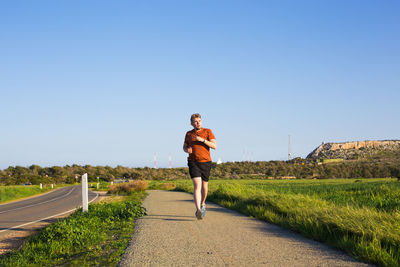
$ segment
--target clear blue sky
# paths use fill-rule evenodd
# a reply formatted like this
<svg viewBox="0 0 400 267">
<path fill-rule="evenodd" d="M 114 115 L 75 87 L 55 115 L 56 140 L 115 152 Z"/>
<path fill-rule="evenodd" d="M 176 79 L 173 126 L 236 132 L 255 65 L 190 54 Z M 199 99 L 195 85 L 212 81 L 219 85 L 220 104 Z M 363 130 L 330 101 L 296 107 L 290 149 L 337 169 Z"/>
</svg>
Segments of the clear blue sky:
<svg viewBox="0 0 400 267">
<path fill-rule="evenodd" d="M 240 161 L 244 150 L 256 160 L 287 159 L 287 134 L 292 136 L 293 155 L 304 157 L 323 141 L 332 142 L 361 140 L 400 139 L 400 5 L 398 1 L 318 1 L 97 1 L 3 1 L 0 5 L 0 167 L 37 164 L 43 166 L 82 164 L 138 167 L 153 166 L 153 155 L 156 151 L 159 167 L 168 167 L 168 155 L 172 153 L 173 167 L 186 166 L 186 156 L 182 149 L 185 132 L 190 129 L 189 116 L 197 112 L 203 116 L 203 126 L 213 129 L 219 148 L 212 152 L 213 160 Z"/>
</svg>

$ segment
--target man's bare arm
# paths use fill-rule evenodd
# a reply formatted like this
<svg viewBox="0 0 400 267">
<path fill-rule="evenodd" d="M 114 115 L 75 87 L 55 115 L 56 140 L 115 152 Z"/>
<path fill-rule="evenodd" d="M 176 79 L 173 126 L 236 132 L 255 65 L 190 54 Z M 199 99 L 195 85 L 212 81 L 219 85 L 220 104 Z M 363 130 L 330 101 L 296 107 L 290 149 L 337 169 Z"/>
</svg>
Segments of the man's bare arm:
<svg viewBox="0 0 400 267">
<path fill-rule="evenodd" d="M 209 141 L 199 136 L 196 136 L 196 140 L 202 142 L 209 147 L 215 149 L 217 148 L 216 139 L 212 139 Z"/>
<path fill-rule="evenodd" d="M 206 140 L 205 144 L 211 148 L 214 149 L 218 148 L 217 147 L 216 139 L 212 139 L 209 141 Z"/>
</svg>

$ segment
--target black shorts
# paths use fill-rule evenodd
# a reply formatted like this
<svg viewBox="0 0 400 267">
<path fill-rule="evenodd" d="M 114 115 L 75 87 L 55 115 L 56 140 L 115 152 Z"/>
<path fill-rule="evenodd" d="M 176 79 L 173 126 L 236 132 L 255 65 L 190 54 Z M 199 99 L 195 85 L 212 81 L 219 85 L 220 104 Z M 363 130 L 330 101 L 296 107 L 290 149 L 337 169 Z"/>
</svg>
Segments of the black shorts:
<svg viewBox="0 0 400 267">
<path fill-rule="evenodd" d="M 209 162 L 202 162 L 188 161 L 189 172 L 191 177 L 191 178 L 200 177 L 204 181 L 208 181 L 209 179 L 211 167 L 211 161 Z"/>
</svg>

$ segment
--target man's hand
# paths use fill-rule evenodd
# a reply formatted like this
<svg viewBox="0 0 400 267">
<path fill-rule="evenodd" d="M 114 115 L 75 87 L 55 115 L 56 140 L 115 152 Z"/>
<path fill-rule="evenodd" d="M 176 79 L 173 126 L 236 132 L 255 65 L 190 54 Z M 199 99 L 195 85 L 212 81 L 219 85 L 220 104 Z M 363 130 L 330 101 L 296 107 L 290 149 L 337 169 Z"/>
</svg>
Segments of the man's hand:
<svg viewBox="0 0 400 267">
<path fill-rule="evenodd" d="M 196 136 L 196 141 L 203 142 L 205 139 L 199 136 Z"/>
<path fill-rule="evenodd" d="M 191 154 L 192 152 L 192 147 L 191 147 L 185 143 L 184 142 L 183 148 L 184 152 Z"/>
</svg>

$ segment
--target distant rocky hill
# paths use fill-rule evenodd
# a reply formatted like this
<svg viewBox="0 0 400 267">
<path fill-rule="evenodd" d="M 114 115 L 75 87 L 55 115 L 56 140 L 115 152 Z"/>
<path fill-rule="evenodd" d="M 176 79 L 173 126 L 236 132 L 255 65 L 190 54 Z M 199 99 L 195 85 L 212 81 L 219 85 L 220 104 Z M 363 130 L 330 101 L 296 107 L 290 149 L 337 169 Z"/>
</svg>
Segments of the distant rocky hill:
<svg viewBox="0 0 400 267">
<path fill-rule="evenodd" d="M 309 159 L 338 159 L 338 158 L 347 160 L 362 159 L 394 159 L 392 158 L 400 159 L 400 140 L 384 140 L 382 141 L 361 141 L 338 143 L 323 143 L 311 152 L 307 157 Z"/>
</svg>

